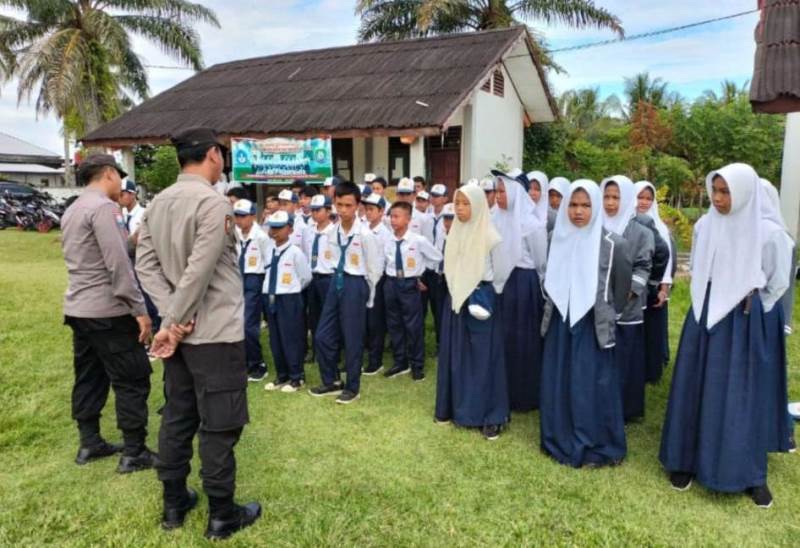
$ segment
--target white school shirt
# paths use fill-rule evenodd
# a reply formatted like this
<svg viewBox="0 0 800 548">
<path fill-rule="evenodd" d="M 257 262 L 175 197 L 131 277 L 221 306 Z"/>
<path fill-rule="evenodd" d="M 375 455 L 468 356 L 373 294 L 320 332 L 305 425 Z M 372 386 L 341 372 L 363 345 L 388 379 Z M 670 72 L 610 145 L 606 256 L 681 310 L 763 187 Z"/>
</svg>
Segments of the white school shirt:
<svg viewBox="0 0 800 548">
<path fill-rule="evenodd" d="M 335 226 L 332 222 L 322 230 L 318 230 L 316 226 L 312 229 L 308 230 L 307 237 L 305 241 L 305 252 L 312 274 L 333 274 L 336 268 L 337 264 L 333 262 L 333 255 L 328 243 L 331 237 L 335 238 Z M 318 249 L 318 253 L 315 266 L 313 266 L 313 242 L 319 234 Z"/>
<path fill-rule="evenodd" d="M 270 273 L 273 253 L 280 256 L 276 281 L 275 295 L 300 293 L 311 281 L 312 275 L 306 257 L 299 248 L 288 241 L 280 247 L 273 247 L 273 252 L 269 255 L 262 293 L 269 294 Z"/>
<path fill-rule="evenodd" d="M 390 277 L 398 277 L 396 266 L 396 257 L 397 241 L 401 242 L 400 248 L 402 260 L 404 278 L 420 277 L 424 272 L 428 264 L 441 261 L 442 255 L 425 237 L 407 230 L 402 238 L 393 237 L 384 243 L 384 254 L 386 265 L 386 275 Z"/>
<path fill-rule="evenodd" d="M 124 209 L 124 218 L 129 235 L 134 234 L 139 228 L 141 224 L 143 216 L 145 212 L 145 208 L 143 207 L 137 202 L 136 206 L 131 210 Z"/>
<path fill-rule="evenodd" d="M 242 253 L 245 253 L 244 270 L 244 274 L 264 274 L 271 258 L 271 253 L 274 246 L 274 242 L 258 224 L 254 223 L 245 239 L 241 230 L 238 226 L 235 229 L 237 242 L 236 246 L 237 252 L 237 265 Z"/>
<path fill-rule="evenodd" d="M 440 237 L 437 233 L 437 243 L 436 247 L 442 255 L 444 257 L 447 234 L 442 226 L 442 234 Z M 443 274 L 444 270 L 444 261 L 442 260 L 437 263 L 428 266 L 438 274 Z"/>
<path fill-rule="evenodd" d="M 380 222 L 374 227 L 368 227 L 375 237 L 378 243 L 379 249 L 383 250 L 387 242 L 393 241 L 394 237 L 391 230 L 382 222 Z M 385 272 L 385 257 L 383 253 L 380 255 L 381 265 L 380 267 L 381 273 Z"/>
<path fill-rule="evenodd" d="M 309 227 L 302 217 L 303 215 L 295 214 L 294 218 L 293 229 L 289 239 L 289 241 L 301 251 L 305 250 L 305 241 L 308 237 Z"/>
<path fill-rule="evenodd" d="M 413 208 L 411 221 L 408 226 L 409 231 L 420 235 L 427 238 L 426 234 L 432 234 L 432 217 L 425 213 L 421 212 L 415 208 Z"/>
<path fill-rule="evenodd" d="M 762 269 L 767 279 L 766 284 L 759 292 L 765 312 L 770 312 L 778 301 L 782 298 L 790 286 L 793 273 L 792 258 L 794 243 L 788 234 L 784 231 L 773 231 L 767 238 L 763 245 L 762 254 Z"/>
<path fill-rule="evenodd" d="M 382 252 L 377 239 L 367 225 L 356 219 L 349 233 L 345 233 L 340 222 L 335 225 L 328 240 L 328 247 L 331 251 L 331 260 L 334 266 L 334 274 L 339 262 L 342 253 L 336 236 L 345 246 L 351 235 L 353 239 L 347 248 L 344 264 L 344 272 L 350 275 L 364 277 L 369 285 L 370 295 L 367 305 L 368 309 L 372 307 L 375 293 L 375 288 L 382 275 Z"/>
<path fill-rule="evenodd" d="M 432 212 L 428 214 L 429 218 L 429 222 L 424 236 L 441 252 L 442 252 L 444 240 L 446 239 L 446 232 L 443 221 L 444 217 L 442 215 L 443 211 L 438 214 L 434 213 L 431 206 L 430 211 Z M 439 272 L 439 263 L 429 262 L 426 268 Z M 434 226 L 435 228 L 435 235 L 434 232 Z"/>
<path fill-rule="evenodd" d="M 542 278 L 546 270 L 548 237 L 546 226 L 542 226 L 525 235 L 522 240 L 522 253 L 517 266 L 526 269 L 535 269 Z"/>
</svg>

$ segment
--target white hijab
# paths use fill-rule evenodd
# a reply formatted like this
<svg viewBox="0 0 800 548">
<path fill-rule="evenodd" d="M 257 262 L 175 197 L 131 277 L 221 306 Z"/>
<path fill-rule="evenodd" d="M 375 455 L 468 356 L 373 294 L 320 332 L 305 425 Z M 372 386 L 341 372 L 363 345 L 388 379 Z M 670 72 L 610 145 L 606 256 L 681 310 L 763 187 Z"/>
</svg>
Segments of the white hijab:
<svg viewBox="0 0 800 548">
<path fill-rule="evenodd" d="M 543 222 L 534 212 L 536 206 L 520 182 L 506 177 L 499 177 L 499 182 L 504 185 L 507 198 L 508 208 L 504 210 L 496 204 L 493 214 L 492 219 L 502 239 L 501 246 L 493 264 L 495 276 L 496 287 L 502 287 L 514 269 L 518 266 L 523 254 L 523 238 L 537 228 L 546 226 L 546 216 Z"/>
<path fill-rule="evenodd" d="M 656 197 L 656 190 L 653 184 L 647 181 L 640 181 L 634 184 L 637 206 L 638 209 L 638 198 L 644 189 L 650 189 L 653 194 L 653 201 L 649 209 L 645 214 L 652 218 L 659 234 L 664 241 L 670 247 L 670 258 L 662 283 L 672 283 L 672 264 L 673 259 L 670 232 L 667 226 L 660 218 L 658 203 Z"/>
<path fill-rule="evenodd" d="M 460 194 L 466 197 L 471 205 L 471 219 L 465 223 L 460 221 L 456 215 L 447 238 L 445 253 L 444 271 L 452 301 L 452 310 L 458 313 L 466 300 L 480 283 L 486 270 L 487 258 L 494 247 L 501 242 L 500 236 L 491 223 L 487 201 L 483 190 L 478 185 L 464 185 L 456 191 L 454 198 Z"/>
<path fill-rule="evenodd" d="M 768 223 L 776 225 L 788 233 L 789 231 L 782 216 L 780 208 L 780 198 L 777 189 L 773 186 L 771 182 L 761 177 L 760 182 L 762 194 L 762 202 L 761 204 L 762 216 Z"/>
<path fill-rule="evenodd" d="M 565 322 L 569 317 L 571 327 L 578 323 L 595 305 L 597 293 L 600 250 L 603 226 L 602 219 L 602 193 L 595 182 L 588 180 L 579 180 L 572 183 L 567 194 L 564 198 L 566 205 L 560 208 L 553 231 L 545 281 L 545 290 L 556 306 Z M 578 189 L 582 189 L 588 193 L 592 206 L 591 221 L 584 227 L 578 228 L 568 219 L 568 206 L 571 195 Z"/>
<path fill-rule="evenodd" d="M 742 301 L 751 291 L 764 287 L 766 279 L 762 269 L 762 248 L 763 236 L 761 183 L 755 170 L 748 164 L 731 164 L 709 174 L 706 179 L 706 190 L 711 200 L 713 179 L 719 174 L 726 182 L 731 194 L 731 211 L 725 215 L 719 213 L 713 205 L 702 219 L 694 241 L 691 287 L 692 306 L 696 321 L 700 321 L 708 283 L 711 282 L 708 311 L 707 328 L 711 329 Z"/>
<path fill-rule="evenodd" d="M 553 190 L 559 193 L 562 197 L 562 199 L 567 197 L 567 195 L 569 192 L 570 185 L 570 181 L 564 177 L 554 177 L 549 183 L 549 190 Z"/>
<path fill-rule="evenodd" d="M 549 178 L 544 172 L 538 171 L 533 171 L 526 174 L 526 175 L 532 187 L 534 181 L 538 182 L 541 192 L 539 202 L 534 202 L 534 215 L 541 221 L 546 224 L 547 220 L 549 206 L 548 193 L 550 187 L 549 184 Z"/>
<path fill-rule="evenodd" d="M 617 184 L 620 194 L 620 200 L 618 212 L 615 216 L 609 217 L 601 206 L 603 213 L 603 225 L 607 230 L 616 234 L 622 236 L 630 221 L 636 216 L 637 198 L 635 191 L 633 182 L 628 177 L 621 175 L 617 175 L 603 180 L 600 189 L 603 195 L 608 184 L 613 182 Z"/>
</svg>

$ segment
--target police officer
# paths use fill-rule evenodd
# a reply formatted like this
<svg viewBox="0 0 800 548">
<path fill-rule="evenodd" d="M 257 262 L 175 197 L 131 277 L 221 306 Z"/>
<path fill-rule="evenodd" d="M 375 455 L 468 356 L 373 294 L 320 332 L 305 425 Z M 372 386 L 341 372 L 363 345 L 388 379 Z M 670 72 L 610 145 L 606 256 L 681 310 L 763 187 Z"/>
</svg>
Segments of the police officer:
<svg viewBox="0 0 800 548">
<path fill-rule="evenodd" d="M 172 529 L 182 526 L 186 515 L 197 503 L 197 494 L 186 486 L 192 455 L 192 443 L 195 433 L 199 431 L 200 473 L 209 502 L 209 518 L 206 536 L 213 539 L 225 538 L 254 522 L 262 512 L 258 502 L 240 506 L 234 502 L 236 465 L 233 451 L 248 420 L 243 288 L 237 264 L 233 210 L 229 201 L 210 186 L 221 177 L 224 164 L 224 149 L 213 130 L 195 127 L 172 138 L 181 168 L 176 183 L 157 195 L 148 208 L 141 225 L 136 267 L 142 286 L 154 300 L 162 316 L 162 327 L 154 338 L 151 353 L 165 360 L 165 381 L 166 403 L 163 413 L 159 441 L 158 477 L 163 483 L 164 507 L 162 527 Z"/>
<path fill-rule="evenodd" d="M 127 234 L 122 215 L 117 205 L 124 173 L 111 155 L 91 155 L 80 165 L 77 175 L 78 183 L 87 187 L 65 212 L 62 219 L 62 246 L 68 272 L 69 283 L 64 302 L 65 323 L 71 327 L 73 335 L 75 381 L 72 394 L 72 416 L 77 421 L 80 434 L 80 448 L 75 461 L 80 465 L 122 452 L 117 471 L 127 473 L 152 467 L 154 455 L 145 445 L 146 440 L 151 367 L 143 345 L 150 337 L 151 323 L 128 256 L 126 242 Z M 124 446 L 107 443 L 100 435 L 99 420 L 111 386 L 115 390 L 117 425 L 123 434 Z"/>
</svg>

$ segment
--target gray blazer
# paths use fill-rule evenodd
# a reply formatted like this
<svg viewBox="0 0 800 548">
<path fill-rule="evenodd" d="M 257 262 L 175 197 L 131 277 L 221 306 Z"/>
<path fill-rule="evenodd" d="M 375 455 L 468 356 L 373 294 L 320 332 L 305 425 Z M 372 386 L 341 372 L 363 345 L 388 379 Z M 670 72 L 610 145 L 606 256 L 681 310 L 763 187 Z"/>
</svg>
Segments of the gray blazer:
<svg viewBox="0 0 800 548">
<path fill-rule="evenodd" d="M 647 287 L 652 266 L 652 258 L 655 251 L 655 242 L 652 232 L 645 225 L 654 227 L 654 222 L 649 216 L 638 215 L 636 219 L 632 219 L 627 226 L 622 236 L 628 243 L 629 258 L 632 266 L 631 292 L 636 295 L 636 299 L 630 300 L 622 311 L 618 323 L 623 324 L 638 324 L 644 322 L 644 310 L 647 304 Z"/>
<path fill-rule="evenodd" d="M 616 319 L 618 314 L 627 304 L 627 297 L 631 289 L 632 268 L 628 241 L 619 236 L 603 229 L 601 242 L 598 275 L 598 285 L 594 311 L 595 330 L 598 344 L 601 348 L 612 348 L 615 344 Z M 554 311 L 554 303 L 545 295 L 546 299 L 541 327 L 541 336 L 546 336 Z"/>
</svg>

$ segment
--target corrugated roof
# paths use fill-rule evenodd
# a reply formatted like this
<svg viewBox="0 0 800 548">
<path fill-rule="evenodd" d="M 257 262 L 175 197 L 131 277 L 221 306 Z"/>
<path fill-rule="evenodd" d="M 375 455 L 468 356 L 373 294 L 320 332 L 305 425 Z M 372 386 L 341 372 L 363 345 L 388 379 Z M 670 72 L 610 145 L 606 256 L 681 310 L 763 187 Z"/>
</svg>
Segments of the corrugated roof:
<svg viewBox="0 0 800 548">
<path fill-rule="evenodd" d="M 208 126 L 227 136 L 244 135 L 257 137 L 266 135 L 355 134 L 359 131 L 414 129 L 436 133 L 469 94 L 519 41 L 529 39 L 525 26 L 507 29 L 402 41 L 360 44 L 352 46 L 282 54 L 215 65 L 149 100 L 84 137 L 84 143 L 123 144 L 134 142 L 162 142 L 181 130 L 193 126 Z M 556 110 L 546 83 L 542 82 L 548 115 Z M 534 58 L 534 69 L 542 81 L 545 75 Z"/>
<path fill-rule="evenodd" d="M 0 132 L 0 156 L 24 156 L 51 157 L 56 161 L 60 160 L 60 155 L 48 150 L 3 132 Z"/>
<path fill-rule="evenodd" d="M 782 113 L 800 111 L 800 0 L 761 0 L 762 16 L 756 32 L 756 49 L 754 75 L 751 85 L 750 97 L 753 110 L 770 113 Z"/>
<path fill-rule="evenodd" d="M 19 173 L 42 174 L 64 174 L 64 169 L 56 169 L 36 164 L 0 163 L 0 173 Z"/>
</svg>

